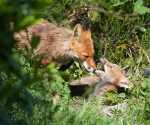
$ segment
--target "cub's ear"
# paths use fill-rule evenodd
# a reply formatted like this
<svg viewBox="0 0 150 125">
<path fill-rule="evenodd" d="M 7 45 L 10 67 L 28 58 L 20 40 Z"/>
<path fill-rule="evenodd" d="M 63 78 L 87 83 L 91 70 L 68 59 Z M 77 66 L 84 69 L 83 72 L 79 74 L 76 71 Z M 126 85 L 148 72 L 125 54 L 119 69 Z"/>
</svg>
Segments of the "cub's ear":
<svg viewBox="0 0 150 125">
<path fill-rule="evenodd" d="M 82 29 L 81 25 L 79 24 L 78 24 L 74 27 L 73 34 L 72 36 L 76 38 L 77 39 L 79 39 L 81 35 Z"/>
<path fill-rule="evenodd" d="M 125 77 L 119 81 L 119 85 L 120 87 L 129 88 L 133 87 L 133 83 L 130 81 Z"/>
<path fill-rule="evenodd" d="M 130 66 L 128 66 L 123 68 L 122 67 L 124 76 L 128 76 L 128 71 L 130 68 Z"/>
</svg>

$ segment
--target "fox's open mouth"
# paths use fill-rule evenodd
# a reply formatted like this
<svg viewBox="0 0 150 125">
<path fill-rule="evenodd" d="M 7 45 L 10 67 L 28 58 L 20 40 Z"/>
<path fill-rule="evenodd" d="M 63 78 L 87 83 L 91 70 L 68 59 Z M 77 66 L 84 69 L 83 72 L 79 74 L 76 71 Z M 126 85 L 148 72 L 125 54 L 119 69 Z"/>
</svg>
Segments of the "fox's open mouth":
<svg viewBox="0 0 150 125">
<path fill-rule="evenodd" d="M 100 76 L 105 73 L 104 65 L 103 67 L 102 65 L 102 70 L 97 70 L 97 68 L 94 72 L 95 75 Z"/>
<path fill-rule="evenodd" d="M 105 73 L 104 71 L 100 70 L 95 70 L 94 73 L 95 74 L 98 76 L 100 76 Z"/>
<path fill-rule="evenodd" d="M 97 70 L 97 69 L 94 71 L 93 72 L 95 75 L 100 76 L 105 73 L 105 69 L 103 63 L 102 66 L 101 70 Z"/>
<path fill-rule="evenodd" d="M 98 76 L 100 76 L 105 73 L 105 67 L 104 66 L 107 60 L 106 59 L 104 56 L 102 56 L 99 61 L 100 62 L 102 66 L 102 70 L 95 70 L 93 73 Z"/>
</svg>

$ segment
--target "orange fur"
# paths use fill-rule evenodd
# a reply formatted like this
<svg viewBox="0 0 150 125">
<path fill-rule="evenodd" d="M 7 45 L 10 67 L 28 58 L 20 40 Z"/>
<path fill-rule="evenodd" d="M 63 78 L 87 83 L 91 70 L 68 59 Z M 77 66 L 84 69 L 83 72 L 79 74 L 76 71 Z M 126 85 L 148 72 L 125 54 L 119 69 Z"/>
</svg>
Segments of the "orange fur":
<svg viewBox="0 0 150 125">
<path fill-rule="evenodd" d="M 67 29 L 63 27 L 58 27 L 47 21 L 43 19 L 42 19 L 40 23 L 38 24 L 33 25 L 29 26 L 26 30 L 20 31 L 19 33 L 15 33 L 15 38 L 19 41 L 18 45 L 18 49 L 23 49 L 26 45 L 30 50 L 31 48 L 30 44 L 33 34 L 34 34 L 41 37 L 40 42 L 34 51 L 33 56 L 36 55 L 42 55 L 41 61 L 40 61 L 42 66 L 46 66 L 52 62 L 53 61 L 55 61 L 62 64 L 67 64 L 73 60 L 78 62 L 82 67 L 88 71 L 94 72 L 95 68 L 96 68 L 95 63 L 93 58 L 94 54 L 93 43 L 91 36 L 91 32 L 88 26 L 88 25 L 87 21 L 84 21 L 82 25 L 78 24 L 75 26 L 73 31 Z"/>
</svg>

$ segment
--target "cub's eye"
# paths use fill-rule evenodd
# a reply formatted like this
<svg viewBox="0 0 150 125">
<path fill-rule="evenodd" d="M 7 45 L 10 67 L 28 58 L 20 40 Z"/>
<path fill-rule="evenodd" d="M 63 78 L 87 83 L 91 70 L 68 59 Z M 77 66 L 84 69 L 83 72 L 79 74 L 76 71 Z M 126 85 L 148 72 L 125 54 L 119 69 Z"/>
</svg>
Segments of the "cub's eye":
<svg viewBox="0 0 150 125">
<path fill-rule="evenodd" d="M 113 68 L 113 66 L 110 66 L 110 68 Z"/>
</svg>

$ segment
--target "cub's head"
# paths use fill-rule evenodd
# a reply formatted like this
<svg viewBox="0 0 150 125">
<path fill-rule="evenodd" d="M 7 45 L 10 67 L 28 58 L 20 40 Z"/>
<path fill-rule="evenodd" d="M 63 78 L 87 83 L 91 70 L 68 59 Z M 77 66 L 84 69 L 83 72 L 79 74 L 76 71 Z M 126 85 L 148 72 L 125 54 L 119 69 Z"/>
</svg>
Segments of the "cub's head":
<svg viewBox="0 0 150 125">
<path fill-rule="evenodd" d="M 101 62 L 104 68 L 104 71 L 98 70 L 95 71 L 95 74 L 101 77 L 102 82 L 107 82 L 111 84 L 114 84 L 120 87 L 129 88 L 133 87 L 133 83 L 128 79 L 127 79 L 126 75 L 127 77 L 127 72 L 129 68 L 130 67 L 122 68 L 121 68 L 117 65 L 109 62 L 106 58 L 102 57 L 101 59 L 100 57 L 100 62 Z"/>
<path fill-rule="evenodd" d="M 71 39 L 71 52 L 70 50 L 73 59 L 79 63 L 83 68 L 90 72 L 93 72 L 96 68 L 96 67 L 93 57 L 94 56 L 93 41 L 91 37 L 91 32 L 89 28 L 89 24 L 88 20 L 84 20 L 83 24 L 82 25 L 78 24 L 74 27 L 73 33 Z"/>
</svg>

